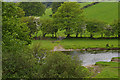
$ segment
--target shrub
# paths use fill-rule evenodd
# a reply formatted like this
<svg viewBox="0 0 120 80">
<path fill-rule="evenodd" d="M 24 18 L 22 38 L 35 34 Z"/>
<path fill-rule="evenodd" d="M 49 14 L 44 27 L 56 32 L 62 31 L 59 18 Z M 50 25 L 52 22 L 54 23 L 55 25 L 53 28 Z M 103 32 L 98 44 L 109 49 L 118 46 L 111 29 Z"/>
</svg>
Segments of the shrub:
<svg viewBox="0 0 120 80">
<path fill-rule="evenodd" d="M 12 78 L 28 78 L 32 77 L 33 73 L 35 73 L 35 68 L 34 67 L 36 62 L 37 64 L 37 61 L 32 55 L 30 52 L 30 50 L 26 48 L 23 49 L 19 50 L 20 51 L 17 50 L 16 52 L 12 51 L 6 52 L 8 51 L 4 51 L 2 55 L 2 71 L 3 69 L 2 74 L 3 72 L 2 77 L 3 79 Z"/>
<path fill-rule="evenodd" d="M 40 73 L 39 76 L 42 78 L 81 78 L 88 77 L 90 74 L 87 68 L 86 68 L 82 66 L 81 67 L 80 61 L 79 61 L 75 58 L 72 59 L 71 56 L 63 54 L 64 53 L 58 52 L 54 52 L 56 53 L 51 53 L 47 55 L 47 56 L 44 60 L 42 65 L 41 66 L 40 71 L 39 69 Z"/>
</svg>

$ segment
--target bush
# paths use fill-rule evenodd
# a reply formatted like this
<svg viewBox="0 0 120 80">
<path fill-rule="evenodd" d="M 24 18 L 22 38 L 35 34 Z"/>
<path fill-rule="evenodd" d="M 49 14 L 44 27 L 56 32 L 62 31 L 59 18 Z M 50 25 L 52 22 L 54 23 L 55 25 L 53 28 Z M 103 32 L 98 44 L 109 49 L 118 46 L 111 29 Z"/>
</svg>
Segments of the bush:
<svg viewBox="0 0 120 80">
<path fill-rule="evenodd" d="M 71 56 L 63 54 L 64 53 L 58 52 L 54 52 L 56 53 L 49 53 L 45 59 L 44 58 L 43 65 L 42 63 L 40 70 L 39 68 L 40 73 L 38 75 L 42 78 L 81 78 L 88 77 L 90 74 L 87 68 L 86 68 L 82 66 L 81 67 L 80 61 L 79 61 L 75 58 L 72 59 Z"/>
<path fill-rule="evenodd" d="M 3 72 L 2 77 L 3 79 L 10 78 L 28 78 L 32 77 L 33 73 L 35 73 L 35 70 L 36 72 L 34 65 L 35 67 L 35 63 L 37 63 L 37 61 L 30 52 L 30 51 L 29 49 L 24 47 L 24 49 L 22 49 L 18 51 L 18 50 L 14 52 L 15 51 L 8 51 L 10 52 L 5 51 L 3 52 L 2 57 L 2 70 L 3 68 L 2 74 Z"/>
</svg>

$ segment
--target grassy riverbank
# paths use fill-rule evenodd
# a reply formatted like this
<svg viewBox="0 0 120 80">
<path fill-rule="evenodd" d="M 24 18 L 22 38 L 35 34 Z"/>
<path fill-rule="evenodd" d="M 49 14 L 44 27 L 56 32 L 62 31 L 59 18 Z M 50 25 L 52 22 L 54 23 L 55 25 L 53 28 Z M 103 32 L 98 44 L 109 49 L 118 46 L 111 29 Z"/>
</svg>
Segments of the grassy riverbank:
<svg viewBox="0 0 120 80">
<path fill-rule="evenodd" d="M 101 68 L 101 72 L 97 74 L 94 78 L 118 78 L 120 75 L 118 73 L 120 70 L 119 66 L 118 65 L 120 62 L 98 62 L 95 64 Z"/>
<path fill-rule="evenodd" d="M 61 41 L 60 40 L 60 44 L 66 49 L 77 49 L 90 48 L 107 48 L 106 44 L 110 45 L 108 46 L 112 48 L 114 47 L 118 47 L 118 40 L 116 39 L 65 39 Z"/>
<path fill-rule="evenodd" d="M 29 46 L 33 46 L 35 44 L 40 44 L 40 48 L 42 49 L 53 50 L 55 46 L 61 45 L 63 48 L 68 49 L 82 49 L 86 48 L 84 49 L 89 48 L 114 48 L 118 47 L 118 39 L 82 39 L 76 38 L 73 38 L 69 39 L 58 40 L 54 39 L 42 40 L 33 40 L 32 44 Z M 105 45 L 109 44 L 108 45 L 108 46 Z"/>
<path fill-rule="evenodd" d="M 120 79 L 120 73 L 119 75 L 120 69 L 119 62 L 120 64 L 119 60 L 113 60 L 116 59 L 120 59 L 120 57 L 113 57 L 111 61 L 109 62 L 100 61 L 95 63 L 97 64 L 93 65 L 87 67 L 91 73 L 92 73 L 91 78 L 116 78 L 116 79 L 112 79 L 115 80 L 119 80 L 117 78 L 118 78 Z"/>
</svg>

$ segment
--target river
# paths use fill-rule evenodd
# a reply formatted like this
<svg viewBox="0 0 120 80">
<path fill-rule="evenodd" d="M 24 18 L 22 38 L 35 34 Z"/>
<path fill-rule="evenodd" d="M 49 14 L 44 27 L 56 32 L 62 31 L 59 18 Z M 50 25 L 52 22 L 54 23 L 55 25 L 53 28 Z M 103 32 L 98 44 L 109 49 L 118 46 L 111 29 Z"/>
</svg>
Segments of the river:
<svg viewBox="0 0 120 80">
<path fill-rule="evenodd" d="M 71 55 L 73 57 L 74 56 L 78 56 L 78 59 L 82 61 L 82 65 L 85 66 L 93 65 L 97 62 L 100 61 L 104 61 L 108 62 L 112 60 L 111 59 L 114 57 L 118 57 L 118 54 L 120 58 L 120 53 L 117 52 L 119 51 L 114 50 L 110 50 L 108 51 L 88 51 L 90 52 L 86 51 L 67 51 L 66 53 L 66 51 L 63 53 Z"/>
</svg>

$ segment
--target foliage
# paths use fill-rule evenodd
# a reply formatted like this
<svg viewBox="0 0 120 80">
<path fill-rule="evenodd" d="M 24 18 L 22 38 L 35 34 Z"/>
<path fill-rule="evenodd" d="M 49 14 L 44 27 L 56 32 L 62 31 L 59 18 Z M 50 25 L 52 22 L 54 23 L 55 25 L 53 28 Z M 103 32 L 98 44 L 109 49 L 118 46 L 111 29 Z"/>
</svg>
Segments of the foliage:
<svg viewBox="0 0 120 80">
<path fill-rule="evenodd" d="M 115 35 L 120 35 L 120 26 L 119 28 L 120 24 L 120 20 L 115 20 L 113 24 L 111 24 L 114 36 Z"/>
<path fill-rule="evenodd" d="M 47 7 L 45 8 L 50 8 L 52 4 L 52 2 L 41 2 Z"/>
<path fill-rule="evenodd" d="M 80 10 L 80 5 L 78 3 L 74 2 L 64 2 L 58 9 L 56 13 L 54 14 L 53 15 L 54 20 L 58 23 L 56 24 L 59 25 L 60 29 L 66 29 L 66 33 L 67 37 L 70 37 L 70 34 L 74 33 L 73 32 L 74 25 L 77 24 L 75 23 L 81 19 L 81 15 L 80 15 L 82 12 L 81 8 Z"/>
<path fill-rule="evenodd" d="M 19 6 L 25 11 L 25 16 L 43 16 L 41 15 L 45 14 L 45 5 L 44 5 L 40 2 L 21 2 Z"/>
<path fill-rule="evenodd" d="M 91 20 L 89 18 L 89 21 L 96 21 L 94 22 L 97 23 L 98 27 L 98 31 L 97 29 L 96 32 L 92 33 L 94 37 L 94 38 L 99 37 L 117 37 L 118 36 L 117 31 L 118 33 L 117 29 L 114 28 L 117 28 L 113 25 L 117 24 L 117 20 L 116 22 L 115 20 L 116 23 L 115 24 L 113 23 L 114 24 L 109 24 L 112 28 L 112 34 L 111 31 L 107 30 L 107 27 L 105 30 L 105 28 L 108 24 L 102 20 L 91 19 Z M 74 23 L 74 27 L 71 33 L 71 37 L 74 37 L 78 35 L 79 38 L 79 36 L 84 37 L 82 36 L 86 37 L 90 37 L 90 31 L 89 33 L 86 29 L 86 26 L 85 25 L 87 24 L 87 20 L 85 23 L 85 16 L 84 18 L 85 15 L 77 21 L 75 25 Z M 61 22 L 56 20 L 57 19 L 53 19 L 54 25 L 57 27 L 54 27 L 58 29 L 56 29 L 57 33 L 56 32 L 57 36 L 59 33 L 59 36 L 63 36 L 64 34 L 64 37 L 67 32 L 65 30 L 67 29 L 60 28 L 63 26 L 62 23 L 61 24 L 57 22 Z M 51 8 L 47 8 L 49 9 L 46 9 L 46 14 L 40 17 L 43 18 L 47 18 L 47 19 L 52 17 L 48 16 L 52 14 L 52 12 Z M 50 37 L 51 36 L 51 32 L 50 34 L 46 34 L 46 36 Z M 78 3 L 82 5 L 84 3 Z M 108 35 L 105 35 L 106 34 Z"/>
<path fill-rule="evenodd" d="M 57 34 L 58 38 L 59 36 L 64 37 L 65 37 L 65 30 L 58 30 Z"/>
<path fill-rule="evenodd" d="M 23 48 L 19 50 L 15 51 L 11 51 L 7 52 L 9 51 L 4 51 L 2 55 L 2 63 L 3 61 L 2 66 L 2 70 L 3 68 L 2 74 L 3 72 L 2 77 L 3 79 L 12 78 L 32 78 L 32 77 L 34 74 L 36 70 L 35 69 L 35 65 L 37 62 L 35 61 L 37 61 L 31 53 L 31 52 L 32 51 L 27 48 L 25 46 L 23 50 Z"/>
<path fill-rule="evenodd" d="M 53 2 L 52 5 L 52 9 L 53 15 L 61 5 L 63 2 Z"/>
<path fill-rule="evenodd" d="M 51 17 L 52 13 L 52 9 L 50 8 L 46 8 L 45 13 L 46 14 L 44 14 L 39 18 L 53 18 Z"/>
<path fill-rule="evenodd" d="M 23 17 L 19 20 L 21 20 L 21 22 L 26 23 L 30 30 L 30 35 L 29 33 L 30 36 L 39 30 L 39 28 L 40 24 L 39 26 L 40 22 L 39 17 L 37 21 L 36 17 L 30 16 L 32 17 Z"/>
<path fill-rule="evenodd" d="M 29 33 L 29 29 L 26 25 L 26 24 L 20 22 L 18 18 L 19 15 L 19 18 L 21 14 L 22 16 L 22 13 L 20 14 L 17 8 L 19 8 L 13 3 L 3 3 L 2 8 L 3 6 L 2 10 L 3 8 L 3 14 L 2 18 L 3 16 L 2 20 L 3 24 L 2 25 L 2 32 L 3 36 L 2 34 L 3 42 L 3 46 L 6 46 L 10 50 L 14 49 L 14 50 L 16 49 L 15 45 L 20 46 L 24 44 L 29 44 L 31 41 L 29 35 L 28 37 Z M 8 9 L 8 6 L 12 6 L 10 7 Z M 17 12 L 13 14 L 12 12 Z M 8 47 L 11 46 L 10 48 Z"/>
<path fill-rule="evenodd" d="M 82 78 L 90 75 L 89 71 L 84 67 L 80 65 L 80 62 L 75 58 L 71 59 L 71 56 L 69 56 L 59 52 L 54 52 L 56 53 L 49 53 L 47 56 L 44 60 L 43 64 L 41 66 L 41 78 Z"/>
<path fill-rule="evenodd" d="M 29 32 L 30 32 L 28 27 L 27 27 L 25 23 L 20 22 L 19 18 L 23 16 L 24 16 L 22 12 L 25 12 L 20 10 L 23 10 L 17 6 L 16 5 L 15 3 L 3 3 L 2 7 L 3 11 L 2 28 L 2 37 L 3 41 L 2 48 L 2 58 L 3 64 L 2 62 L 3 67 L 3 71 L 1 72 L 3 72 L 2 77 L 3 75 L 3 79 L 10 78 L 27 78 L 32 76 L 31 70 L 32 71 L 33 71 L 32 66 L 33 68 L 35 61 L 34 63 L 34 59 L 30 53 L 29 55 L 29 49 L 28 51 L 25 47 L 26 44 L 30 44 L 31 40 L 29 36 Z"/>
<path fill-rule="evenodd" d="M 108 36 L 114 35 L 113 27 L 109 24 L 107 25 L 106 25 L 104 29 L 105 29 L 104 33 L 107 37 Z"/>
<path fill-rule="evenodd" d="M 41 24 L 40 29 L 42 32 L 44 38 L 46 34 L 51 34 L 49 33 L 54 34 L 54 31 L 56 33 L 57 32 L 57 28 L 54 23 L 53 20 L 54 19 L 49 18 L 45 19 L 41 18 L 43 19 L 40 19 Z"/>
<path fill-rule="evenodd" d="M 19 18 L 24 16 L 25 14 L 23 10 L 14 3 L 10 2 L 9 3 L 7 2 L 2 2 L 2 17 L 5 21 L 7 18 L 13 18 L 14 17 Z"/>
<path fill-rule="evenodd" d="M 41 49 L 41 44 L 39 43 L 35 44 L 33 44 L 30 48 L 32 52 L 31 52 L 33 56 L 37 59 L 38 59 L 38 62 L 41 62 L 46 55 L 47 53 L 47 49 Z"/>
<path fill-rule="evenodd" d="M 85 21 L 81 19 L 82 20 L 78 20 L 78 22 L 74 25 L 75 27 L 74 28 L 74 32 L 76 35 L 77 38 L 80 32 L 81 33 L 81 37 L 82 37 L 82 33 L 84 33 L 86 29 L 85 25 Z"/>
<path fill-rule="evenodd" d="M 87 25 L 86 24 L 87 31 L 89 31 L 91 35 L 92 38 L 93 36 L 93 34 L 97 32 L 104 33 L 102 31 L 104 28 L 104 24 L 105 26 L 104 22 L 101 22 L 97 20 L 88 20 L 86 21 Z"/>
<path fill-rule="evenodd" d="M 11 19 L 7 21 L 3 21 L 2 33 L 3 45 L 4 46 L 10 50 L 15 50 L 19 49 L 22 45 L 26 44 L 30 44 L 31 42 L 31 40 L 29 36 L 29 28 L 23 23 L 18 22 L 17 18 L 16 20 Z M 10 46 L 12 47 L 9 47 Z M 17 46 L 19 47 L 16 47 Z"/>
</svg>

